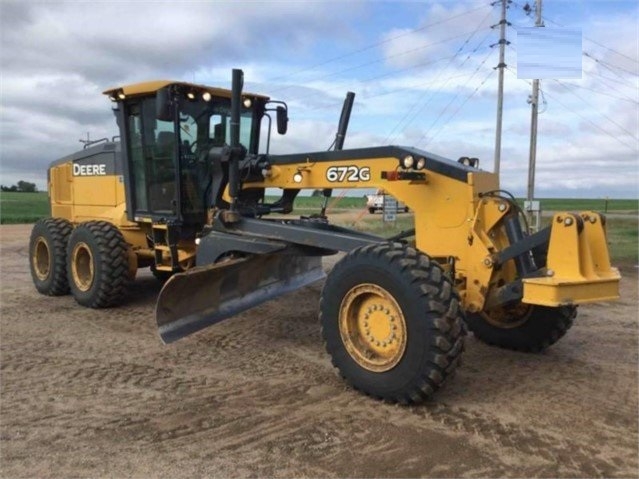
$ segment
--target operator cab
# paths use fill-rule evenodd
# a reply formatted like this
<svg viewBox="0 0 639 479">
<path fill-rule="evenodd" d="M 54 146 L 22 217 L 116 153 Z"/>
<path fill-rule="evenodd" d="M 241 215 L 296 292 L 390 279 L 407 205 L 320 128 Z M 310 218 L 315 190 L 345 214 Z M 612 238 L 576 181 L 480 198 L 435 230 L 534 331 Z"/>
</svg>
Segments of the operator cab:
<svg viewBox="0 0 639 479">
<path fill-rule="evenodd" d="M 110 89 L 105 92 L 115 104 L 114 110 L 120 131 L 124 164 L 124 178 L 128 218 L 132 221 L 176 224 L 193 231 L 199 230 L 206 222 L 209 211 L 229 206 L 222 196 L 228 181 L 228 152 L 231 130 L 231 90 L 222 89 L 181 82 L 154 81 Z M 256 158 L 258 154 L 261 122 L 264 116 L 268 117 L 270 138 L 270 117 L 267 112 L 268 97 L 246 93 L 242 95 L 240 117 L 240 144 L 249 157 Z M 278 131 L 286 112 L 278 106 Z M 257 193 L 263 200 L 263 191 Z"/>
</svg>

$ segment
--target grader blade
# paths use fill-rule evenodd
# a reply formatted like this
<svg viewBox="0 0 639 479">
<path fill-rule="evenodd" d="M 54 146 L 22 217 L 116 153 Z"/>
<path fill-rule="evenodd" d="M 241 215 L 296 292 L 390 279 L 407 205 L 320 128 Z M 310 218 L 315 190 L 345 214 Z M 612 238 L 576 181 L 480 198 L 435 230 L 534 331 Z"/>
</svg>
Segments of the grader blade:
<svg viewBox="0 0 639 479">
<path fill-rule="evenodd" d="M 285 293 L 290 292 L 322 279 L 325 275 L 321 267 L 321 257 L 302 256 L 297 254 L 274 253 L 235 259 L 217 264 L 194 268 L 182 273 L 174 275 L 164 286 L 160 293 L 156 306 L 156 319 L 162 341 L 170 343 L 267 301 Z"/>
</svg>

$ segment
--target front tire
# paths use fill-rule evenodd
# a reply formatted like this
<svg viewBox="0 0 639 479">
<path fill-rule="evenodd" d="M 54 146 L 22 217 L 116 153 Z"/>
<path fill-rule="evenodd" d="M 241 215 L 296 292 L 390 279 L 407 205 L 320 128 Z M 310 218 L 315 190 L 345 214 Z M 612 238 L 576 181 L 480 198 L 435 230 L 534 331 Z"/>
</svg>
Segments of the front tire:
<svg viewBox="0 0 639 479">
<path fill-rule="evenodd" d="M 458 366 L 463 349 L 463 318 L 458 296 L 452 284 L 436 262 L 414 249 L 398 243 L 383 243 L 354 249 L 331 270 L 323 289 L 320 302 L 320 317 L 323 338 L 334 365 L 351 385 L 362 392 L 380 399 L 408 404 L 421 402 L 437 390 Z"/>
<path fill-rule="evenodd" d="M 467 315 L 467 325 L 477 338 L 485 343 L 509 349 L 527 352 L 539 352 L 544 350 L 564 336 L 573 323 L 576 313 L 576 307 L 550 307 L 530 305 L 522 303 L 513 308 Z"/>
<path fill-rule="evenodd" d="M 68 294 L 69 290 L 66 269 L 66 249 L 69 236 L 73 228 L 71 223 L 65 219 L 59 218 L 48 218 L 37 221 L 31 232 L 29 248 L 30 272 L 37 291 L 44 295 L 55 296 Z"/>
<path fill-rule="evenodd" d="M 69 239 L 67 250 L 67 268 L 68 280 L 71 292 L 78 303 L 84 306 L 92 308 L 103 308 L 115 305 L 121 302 L 125 294 L 126 288 L 130 280 L 127 245 L 120 231 L 111 223 L 104 221 L 89 221 L 81 224 L 74 230 Z"/>
</svg>

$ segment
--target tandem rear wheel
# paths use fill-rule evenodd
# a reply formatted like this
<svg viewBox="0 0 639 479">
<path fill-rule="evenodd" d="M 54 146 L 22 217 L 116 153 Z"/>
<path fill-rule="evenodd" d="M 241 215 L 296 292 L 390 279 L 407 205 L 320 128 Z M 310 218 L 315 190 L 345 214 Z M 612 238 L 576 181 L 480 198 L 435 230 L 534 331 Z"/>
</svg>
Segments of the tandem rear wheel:
<svg viewBox="0 0 639 479">
<path fill-rule="evenodd" d="M 463 316 L 456 291 L 437 263 L 421 252 L 400 243 L 383 243 L 355 249 L 338 262 L 328 276 L 321 295 L 320 306 L 320 319 L 323 338 L 334 365 L 353 387 L 376 398 L 407 404 L 421 402 L 437 390 L 453 372 L 460 362 L 464 338 Z"/>
<path fill-rule="evenodd" d="M 30 238 L 29 251 L 30 272 L 37 291 L 45 295 L 56 296 L 67 294 L 69 290 L 66 271 L 66 250 L 69 237 L 73 228 L 70 222 L 61 218 L 48 218 L 37 221 L 32 230 Z"/>
<path fill-rule="evenodd" d="M 508 308 L 501 308 L 489 311 L 467 315 L 467 325 L 476 338 L 488 344 L 498 346 L 503 348 L 527 352 L 541 352 L 564 336 L 573 323 L 576 313 L 576 307 L 572 306 L 558 307 L 547 307 L 520 303 L 515 306 Z"/>
<path fill-rule="evenodd" d="M 120 231 L 111 223 L 104 221 L 90 221 L 78 225 L 70 235 L 67 248 L 67 276 L 71 292 L 77 302 L 84 306 L 94 308 L 103 308 L 119 304 L 123 299 L 131 276 L 129 270 L 127 245 Z"/>
</svg>

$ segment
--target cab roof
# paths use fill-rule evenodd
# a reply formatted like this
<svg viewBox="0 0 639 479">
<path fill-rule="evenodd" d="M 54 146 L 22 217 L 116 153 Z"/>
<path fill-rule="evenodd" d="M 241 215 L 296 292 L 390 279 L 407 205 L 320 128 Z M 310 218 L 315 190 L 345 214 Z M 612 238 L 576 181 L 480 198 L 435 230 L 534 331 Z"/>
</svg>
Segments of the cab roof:
<svg viewBox="0 0 639 479">
<path fill-rule="evenodd" d="M 143 96 L 152 94 L 169 85 L 177 85 L 187 89 L 191 89 L 199 91 L 208 91 L 213 96 L 231 98 L 231 90 L 186 82 L 166 80 L 154 80 L 110 88 L 102 92 L 109 96 L 121 91 L 125 96 Z M 258 98 L 269 99 L 267 96 L 253 93 L 243 92 L 242 95 Z"/>
</svg>

